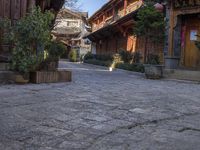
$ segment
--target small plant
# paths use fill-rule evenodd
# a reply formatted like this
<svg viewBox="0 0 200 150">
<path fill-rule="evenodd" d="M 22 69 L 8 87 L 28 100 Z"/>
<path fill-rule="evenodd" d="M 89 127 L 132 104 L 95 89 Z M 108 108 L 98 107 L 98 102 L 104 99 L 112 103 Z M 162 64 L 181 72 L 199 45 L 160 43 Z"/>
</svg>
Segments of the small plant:
<svg viewBox="0 0 200 150">
<path fill-rule="evenodd" d="M 148 56 L 147 63 L 150 64 L 155 65 L 159 65 L 160 63 L 160 59 L 158 55 L 153 54 L 149 54 Z"/>
<path fill-rule="evenodd" d="M 130 71 L 139 72 L 144 73 L 144 66 L 141 64 L 136 64 L 122 63 L 117 63 L 116 66 L 116 68 L 122 69 Z"/>
<path fill-rule="evenodd" d="M 73 49 L 69 52 L 69 56 L 68 57 L 71 62 L 76 62 L 77 60 L 77 51 L 74 49 Z"/>
<path fill-rule="evenodd" d="M 121 57 L 122 61 L 124 61 L 124 63 L 130 63 L 133 59 L 133 53 L 130 52 L 125 50 L 121 50 L 119 53 Z"/>
</svg>

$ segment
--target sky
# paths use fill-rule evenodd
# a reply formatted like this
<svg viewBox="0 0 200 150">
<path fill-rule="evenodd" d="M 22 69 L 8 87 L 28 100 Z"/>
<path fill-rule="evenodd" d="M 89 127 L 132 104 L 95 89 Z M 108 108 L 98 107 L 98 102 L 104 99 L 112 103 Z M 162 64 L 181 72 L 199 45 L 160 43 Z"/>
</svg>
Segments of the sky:
<svg viewBox="0 0 200 150">
<path fill-rule="evenodd" d="M 80 5 L 80 9 L 83 11 L 89 12 L 89 16 L 90 16 L 100 8 L 101 8 L 101 6 L 105 4 L 105 3 L 109 1 L 107 0 L 80 0 L 79 5 Z"/>
</svg>

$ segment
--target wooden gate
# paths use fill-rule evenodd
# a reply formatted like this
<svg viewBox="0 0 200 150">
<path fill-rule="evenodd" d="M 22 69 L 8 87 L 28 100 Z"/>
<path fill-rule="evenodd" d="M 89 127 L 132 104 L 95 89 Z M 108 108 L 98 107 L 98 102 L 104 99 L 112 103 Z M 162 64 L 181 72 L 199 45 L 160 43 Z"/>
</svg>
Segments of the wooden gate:
<svg viewBox="0 0 200 150">
<path fill-rule="evenodd" d="M 200 20 L 199 18 L 195 16 L 196 17 L 191 17 L 187 19 L 186 24 L 186 31 L 185 48 L 184 59 L 185 67 L 194 68 L 200 68 L 200 51 L 195 45 L 195 41 L 199 39 L 197 35 L 200 35 Z"/>
</svg>

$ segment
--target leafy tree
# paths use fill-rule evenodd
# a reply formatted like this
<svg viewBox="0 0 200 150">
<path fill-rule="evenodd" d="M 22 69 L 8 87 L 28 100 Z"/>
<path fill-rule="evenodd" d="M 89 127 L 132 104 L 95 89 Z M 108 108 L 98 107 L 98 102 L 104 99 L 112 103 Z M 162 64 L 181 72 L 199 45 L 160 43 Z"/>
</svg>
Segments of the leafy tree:
<svg viewBox="0 0 200 150">
<path fill-rule="evenodd" d="M 30 13 L 23 18 L 21 19 L 13 26 L 8 27 L 9 31 L 9 35 L 10 43 L 12 43 L 13 47 L 12 52 L 12 59 L 11 68 L 16 71 L 18 71 L 22 73 L 27 73 L 36 69 L 37 67 L 42 61 L 44 57 L 43 51 L 46 46 L 50 41 L 51 40 L 51 36 L 50 25 L 54 16 L 53 14 L 48 11 L 44 12 L 43 14 L 41 10 L 38 6 L 38 8 L 34 8 Z"/>
<path fill-rule="evenodd" d="M 134 34 L 135 36 L 144 38 L 144 43 L 145 49 L 144 58 L 145 64 L 147 61 L 147 56 L 149 53 L 147 46 L 148 41 L 154 42 L 156 44 L 160 44 L 158 43 L 163 42 L 165 35 L 165 26 L 164 15 L 156 10 L 152 3 L 146 3 L 146 4 L 138 13 L 136 22 L 133 28 Z"/>
</svg>

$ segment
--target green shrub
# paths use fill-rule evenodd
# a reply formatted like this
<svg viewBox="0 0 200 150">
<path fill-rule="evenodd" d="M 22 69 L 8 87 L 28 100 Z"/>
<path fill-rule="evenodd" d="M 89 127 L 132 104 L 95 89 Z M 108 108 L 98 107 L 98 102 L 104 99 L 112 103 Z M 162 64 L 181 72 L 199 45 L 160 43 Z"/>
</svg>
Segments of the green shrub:
<svg viewBox="0 0 200 150">
<path fill-rule="evenodd" d="M 153 54 L 149 54 L 147 58 L 147 63 L 150 64 L 156 65 L 160 64 L 160 59 L 158 55 Z"/>
<path fill-rule="evenodd" d="M 121 50 L 119 53 L 121 57 L 122 61 L 124 61 L 124 63 L 130 63 L 133 59 L 133 53 L 130 52 L 125 50 Z"/>
<path fill-rule="evenodd" d="M 93 54 L 90 52 L 89 52 L 84 56 L 84 60 L 94 59 L 102 61 L 113 61 L 113 55 L 107 54 Z"/>
<path fill-rule="evenodd" d="M 69 61 L 74 62 L 78 61 L 77 60 L 77 51 L 73 49 L 69 52 L 69 57 L 68 55 Z"/>
<path fill-rule="evenodd" d="M 136 64 L 122 63 L 118 63 L 117 65 L 116 63 L 116 68 L 123 69 L 125 70 L 139 72 L 144 73 L 144 66 L 141 64 Z"/>
<path fill-rule="evenodd" d="M 25 50 L 24 48 L 20 48 L 20 46 L 18 46 L 12 50 L 12 54 L 11 69 L 15 71 L 17 71 L 22 74 L 25 74 L 38 69 L 43 60 L 43 56 L 44 57 L 42 53 L 38 54 L 37 56 L 35 55 L 30 54 L 29 50 Z"/>
<path fill-rule="evenodd" d="M 51 41 L 47 47 L 48 57 L 50 59 L 54 60 L 58 60 L 60 56 L 62 56 L 64 53 L 66 49 L 64 45 L 64 44 L 61 43 L 56 41 Z"/>
<path fill-rule="evenodd" d="M 113 61 L 113 55 L 109 54 L 101 54 L 93 56 L 98 60 L 103 61 Z"/>
<path fill-rule="evenodd" d="M 87 59 L 89 60 L 84 60 L 84 64 L 85 63 L 96 65 L 110 67 L 112 65 L 112 61 L 103 61 L 95 59 Z"/>
<path fill-rule="evenodd" d="M 53 14 L 49 12 L 45 12 L 43 13 L 40 8 L 34 8 L 31 12 L 24 17 L 18 21 L 16 22 L 15 26 L 8 26 L 6 30 L 9 32 L 7 36 L 8 36 L 8 41 L 13 45 L 15 45 L 13 49 L 12 50 L 12 56 L 11 69 L 15 71 L 17 71 L 23 74 L 25 74 L 31 71 L 35 71 L 39 66 L 43 60 L 44 58 L 44 49 L 51 38 L 51 34 L 50 25 L 52 22 L 53 18 Z"/>
<path fill-rule="evenodd" d="M 94 55 L 90 52 L 89 51 L 86 55 L 85 53 L 84 60 L 94 59 Z"/>
</svg>

